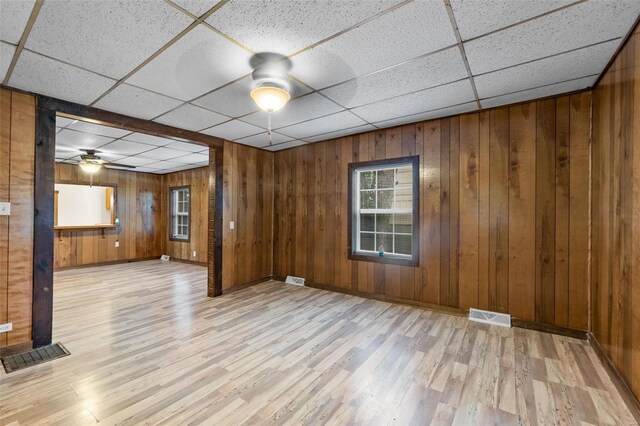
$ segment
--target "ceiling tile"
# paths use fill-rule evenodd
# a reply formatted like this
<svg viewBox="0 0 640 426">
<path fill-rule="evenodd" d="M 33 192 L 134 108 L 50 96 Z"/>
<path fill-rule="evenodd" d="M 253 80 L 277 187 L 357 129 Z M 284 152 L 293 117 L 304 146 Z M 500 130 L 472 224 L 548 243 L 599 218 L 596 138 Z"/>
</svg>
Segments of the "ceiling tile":
<svg viewBox="0 0 640 426">
<path fill-rule="evenodd" d="M 471 85 L 468 79 L 428 89 L 393 98 L 353 109 L 354 113 L 362 117 L 369 122 L 377 122 L 412 114 L 425 112 L 449 106 L 456 105 L 472 101 L 475 99 Z"/>
<path fill-rule="evenodd" d="M 140 154 L 138 155 L 142 158 L 146 158 L 167 161 L 185 155 L 184 151 L 169 149 L 164 147 L 160 147 Z"/>
<path fill-rule="evenodd" d="M 98 135 L 111 137 L 115 138 L 119 138 L 129 134 L 132 132 L 123 129 L 90 123 L 85 121 L 64 119 L 63 117 L 57 117 L 57 122 L 63 123 L 62 119 L 66 120 L 69 123 L 67 125 L 69 129 L 81 131 L 86 133 L 90 133 Z"/>
<path fill-rule="evenodd" d="M 108 152 L 103 152 L 101 148 L 97 154 L 101 159 L 110 162 L 118 162 L 126 156 L 118 153 Z"/>
<path fill-rule="evenodd" d="M 278 2 L 264 2 L 236 0 L 226 4 L 207 19 L 208 23 L 256 52 L 273 52 L 288 55 L 350 27 L 399 3 L 398 0 L 390 1 L 370 0 L 366 1 L 354 0 L 329 0 L 315 1 L 293 0 Z"/>
<path fill-rule="evenodd" d="M 555 84 L 496 97 L 481 100 L 481 104 L 483 108 L 488 108 L 536 99 L 569 92 L 585 89 L 593 85 L 598 77 L 598 75 L 595 75 L 566 82 Z"/>
<path fill-rule="evenodd" d="M 264 149 L 271 151 L 278 151 L 303 145 L 307 145 L 308 143 L 304 141 L 298 140 L 291 140 L 293 141 L 286 142 L 279 144 L 271 146 L 264 147 Z"/>
<path fill-rule="evenodd" d="M 471 70 L 474 75 L 518 64 L 615 38 L 624 36 L 640 13 L 640 0 L 620 0 L 618 1 L 588 1 L 490 35 L 465 43 L 465 49 Z"/>
<path fill-rule="evenodd" d="M 115 78 L 120 79 L 154 53 L 193 22 L 190 17 L 164 2 L 153 0 L 112 0 L 108 1 L 45 1 L 26 44 L 27 48 L 90 70 Z"/>
<path fill-rule="evenodd" d="M 128 79 L 128 83 L 186 101 L 197 97 L 253 71 L 249 65 L 250 53 L 241 48 L 203 25 L 199 25 L 192 30 Z"/>
<path fill-rule="evenodd" d="M 272 114 L 272 128 L 276 129 L 282 127 L 337 112 L 343 109 L 330 100 L 317 93 L 313 93 L 292 100 L 282 109 Z M 242 120 L 248 122 L 261 126 L 266 127 L 268 120 L 267 112 L 259 111 L 255 113 L 242 118 Z"/>
<path fill-rule="evenodd" d="M 101 152 L 113 154 L 119 154 L 123 156 L 129 156 L 139 154 L 143 152 L 151 150 L 156 148 L 154 146 L 130 141 L 126 140 L 117 140 L 113 142 L 101 147 L 100 150 Z"/>
<path fill-rule="evenodd" d="M 553 10 L 572 3 L 577 0 L 540 0 L 530 1 L 496 0 L 468 1 L 462 0 L 451 0 L 451 5 L 461 37 L 465 40 L 494 31 Z"/>
<path fill-rule="evenodd" d="M 323 91 L 322 93 L 344 106 L 350 108 L 374 102 L 423 89 L 466 78 L 468 74 L 459 49 L 457 46 L 447 50 L 419 58 L 394 67 L 346 82 Z"/>
<path fill-rule="evenodd" d="M 94 105 L 95 107 L 130 116 L 146 119 L 150 119 L 159 116 L 183 103 L 177 100 L 125 84 L 121 84 Z"/>
<path fill-rule="evenodd" d="M 56 134 L 56 146 L 64 146 L 79 149 L 94 149 L 113 141 L 113 138 L 89 134 L 87 133 L 65 129 Z"/>
<path fill-rule="evenodd" d="M 164 170 L 168 171 L 179 167 L 184 167 L 184 164 L 179 163 L 171 161 L 159 161 L 159 162 L 148 164 L 150 165 L 144 166 L 147 168 L 160 170 Z"/>
<path fill-rule="evenodd" d="M 251 90 L 252 80 L 250 76 L 248 76 L 210 93 L 198 99 L 193 101 L 193 103 L 213 111 L 221 112 L 232 117 L 236 117 L 244 115 L 259 109 L 251 98 L 249 94 Z"/>
<path fill-rule="evenodd" d="M 208 155 L 206 155 L 195 153 L 185 155 L 175 158 L 173 162 L 184 164 L 188 164 L 192 165 L 193 164 L 208 163 Z"/>
<path fill-rule="evenodd" d="M 36 0 L 2 0 L 0 18 L 0 39 L 16 45 L 18 44 L 28 21 L 34 6 Z"/>
<path fill-rule="evenodd" d="M 562 81 L 570 80 L 599 73 L 607 64 L 619 45 L 618 40 L 594 46 L 513 67 L 483 75 L 474 78 L 477 90 L 480 98 L 486 98 L 542 86 Z"/>
<path fill-rule="evenodd" d="M 184 105 L 157 118 L 153 121 L 187 130 L 196 131 L 216 125 L 228 120 L 229 117 L 189 104 Z"/>
<path fill-rule="evenodd" d="M 311 137 L 307 137 L 304 139 L 310 142 L 315 142 L 328 140 L 337 138 L 349 135 L 352 135 L 366 132 L 376 130 L 376 128 L 369 124 L 365 124 L 367 125 L 358 126 L 338 131 L 325 133 Z"/>
<path fill-rule="evenodd" d="M 205 130 L 200 133 L 202 133 L 219 137 L 228 140 L 234 140 L 259 133 L 264 131 L 264 129 L 238 120 L 232 120 L 222 124 Z"/>
<path fill-rule="evenodd" d="M 113 80 L 40 55 L 23 49 L 8 84 L 12 87 L 82 104 L 89 104 L 117 82 Z"/>
<path fill-rule="evenodd" d="M 172 139 L 155 136 L 142 133 L 133 133 L 125 137 L 126 141 L 127 140 L 148 144 L 156 146 L 164 146 L 177 141 Z"/>
<path fill-rule="evenodd" d="M 173 142 L 168 145 L 164 146 L 168 148 L 179 150 L 187 152 L 201 152 L 204 150 L 208 150 L 208 148 L 202 145 L 194 143 L 178 142 Z"/>
<path fill-rule="evenodd" d="M 56 146 L 55 153 L 55 158 L 58 159 L 67 159 L 78 156 L 81 152 L 79 150 L 63 146 Z"/>
<path fill-rule="evenodd" d="M 257 147 L 264 147 L 269 145 L 269 137 L 266 131 L 262 133 L 244 138 L 238 139 L 235 142 L 246 145 Z M 273 144 L 277 144 L 289 141 L 293 140 L 291 137 L 285 136 L 276 132 L 272 132 L 272 140 Z"/>
<path fill-rule="evenodd" d="M 341 112 L 316 119 L 296 124 L 280 129 L 280 132 L 288 136 L 299 139 L 303 139 L 309 136 L 314 136 L 319 134 L 341 130 L 357 126 L 366 124 L 364 121 L 347 111 L 341 111 Z"/>
<path fill-rule="evenodd" d="M 1 83 L 4 79 L 7 72 L 16 49 L 13 45 L 6 43 L 0 42 L 0 81 Z"/>
<path fill-rule="evenodd" d="M 447 107 L 431 111 L 397 118 L 374 123 L 377 127 L 384 128 L 423 121 L 443 117 L 475 111 L 478 109 L 475 101 L 450 107 Z"/>
<path fill-rule="evenodd" d="M 346 33 L 292 58 L 293 65 L 292 74 L 317 89 L 323 88 L 340 82 L 394 65 L 433 51 L 456 44 L 456 39 L 444 3 L 439 0 L 424 0 L 410 3 Z"/>
<path fill-rule="evenodd" d="M 187 11 L 198 17 L 199 17 L 206 13 L 210 9 L 216 5 L 221 0 L 171 0 L 172 2 L 181 7 Z"/>
<path fill-rule="evenodd" d="M 138 167 L 141 166 L 146 166 L 153 163 L 157 162 L 157 160 L 153 159 L 148 159 L 142 158 L 138 156 L 128 156 L 130 157 L 125 157 L 119 160 L 118 162 L 120 163 Z"/>
<path fill-rule="evenodd" d="M 66 127 L 77 121 L 78 120 L 71 119 L 57 115 L 56 118 L 56 126 L 59 127 Z"/>
</svg>

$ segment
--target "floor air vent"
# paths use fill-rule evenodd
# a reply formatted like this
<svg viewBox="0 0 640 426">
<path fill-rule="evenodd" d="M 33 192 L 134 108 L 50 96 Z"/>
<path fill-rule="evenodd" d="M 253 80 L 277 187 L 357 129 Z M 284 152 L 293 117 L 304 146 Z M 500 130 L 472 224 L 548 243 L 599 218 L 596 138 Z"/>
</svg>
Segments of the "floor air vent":
<svg viewBox="0 0 640 426">
<path fill-rule="evenodd" d="M 301 286 L 304 286 L 305 280 L 304 278 L 297 277 L 291 276 L 287 276 L 285 283 Z"/>
<path fill-rule="evenodd" d="M 45 346 L 14 355 L 8 356 L 2 358 L 2 363 L 6 372 L 9 373 L 43 363 L 59 358 L 70 355 L 70 352 L 60 343 L 56 343 L 54 344 Z"/>
<path fill-rule="evenodd" d="M 487 311 L 476 309 L 471 308 L 469 314 L 469 319 L 473 321 L 484 323 L 492 325 L 496 325 L 506 327 L 511 327 L 511 319 L 510 315 L 495 312 Z"/>
</svg>

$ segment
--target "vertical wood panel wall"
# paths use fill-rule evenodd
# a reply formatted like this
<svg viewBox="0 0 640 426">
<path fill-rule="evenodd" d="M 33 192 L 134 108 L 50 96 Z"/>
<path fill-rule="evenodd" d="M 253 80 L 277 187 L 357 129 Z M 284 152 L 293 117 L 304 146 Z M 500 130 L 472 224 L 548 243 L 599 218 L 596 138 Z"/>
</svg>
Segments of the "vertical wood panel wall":
<svg viewBox="0 0 640 426">
<path fill-rule="evenodd" d="M 593 162 L 593 189 L 592 208 L 593 212 L 592 239 L 592 329 L 596 338 L 636 395 L 640 399 L 640 29 L 636 29 L 594 91 L 593 131 L 594 135 Z"/>
<path fill-rule="evenodd" d="M 275 154 L 274 274 L 302 276 L 311 283 L 398 299 L 459 308 L 475 307 L 509 313 L 517 318 L 582 329 L 588 328 L 589 248 L 589 166 L 591 93 L 582 93 L 387 129 L 280 151 Z M 354 162 L 415 155 L 421 158 L 420 189 L 420 268 L 347 260 L 347 164 Z"/>
<path fill-rule="evenodd" d="M 0 216 L 0 323 L 12 322 L 14 331 L 0 334 L 0 347 L 10 346 L 31 341 L 31 320 L 33 256 L 34 196 L 35 115 L 35 96 L 0 89 L 0 201 L 11 202 L 11 216 Z"/>
<path fill-rule="evenodd" d="M 224 149 L 223 176 L 223 192 L 224 196 L 223 213 L 223 267 L 222 272 L 223 290 L 239 285 L 246 284 L 272 275 L 273 240 L 274 190 L 273 180 L 274 172 L 273 160 L 274 153 L 228 142 L 225 142 Z M 236 228 L 231 230 L 229 225 L 232 220 Z"/>
<path fill-rule="evenodd" d="M 54 268 L 71 267 L 108 262 L 142 259 L 160 256 L 163 242 L 162 223 L 162 176 L 151 174 L 109 169 L 103 169 L 93 176 L 93 184 L 115 185 L 117 194 L 116 204 L 117 216 L 120 221 L 120 226 L 114 229 L 106 229 L 103 237 L 101 231 L 56 231 L 54 237 Z M 55 178 L 56 183 L 90 184 L 90 176 L 75 165 L 56 163 Z M 119 241 L 119 248 L 115 247 L 115 240 Z"/>
<path fill-rule="evenodd" d="M 194 169 L 162 175 L 162 195 L 164 210 L 162 214 L 162 232 L 163 246 L 162 253 L 170 255 L 174 259 L 179 259 L 202 263 L 207 263 L 208 196 L 209 192 L 208 176 L 209 178 L 209 167 L 203 167 Z M 169 221 L 170 211 L 170 188 L 179 186 L 190 186 L 190 200 L 191 204 L 190 215 L 190 242 L 170 241 L 170 225 Z M 192 256 L 195 250 L 196 255 Z"/>
</svg>

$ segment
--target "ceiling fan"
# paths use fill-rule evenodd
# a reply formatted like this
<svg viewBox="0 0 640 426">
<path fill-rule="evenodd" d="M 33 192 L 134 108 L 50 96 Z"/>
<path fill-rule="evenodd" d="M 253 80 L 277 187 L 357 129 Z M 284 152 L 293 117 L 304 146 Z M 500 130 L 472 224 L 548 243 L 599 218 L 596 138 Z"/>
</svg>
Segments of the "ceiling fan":
<svg viewBox="0 0 640 426">
<path fill-rule="evenodd" d="M 92 149 L 79 149 L 87 154 L 81 154 L 81 160 L 79 164 L 83 171 L 90 173 L 95 173 L 102 167 L 110 167 L 127 168 L 134 169 L 137 167 L 118 163 L 108 162 L 101 159 L 102 158 L 95 154 L 101 152 L 93 149 Z"/>
</svg>

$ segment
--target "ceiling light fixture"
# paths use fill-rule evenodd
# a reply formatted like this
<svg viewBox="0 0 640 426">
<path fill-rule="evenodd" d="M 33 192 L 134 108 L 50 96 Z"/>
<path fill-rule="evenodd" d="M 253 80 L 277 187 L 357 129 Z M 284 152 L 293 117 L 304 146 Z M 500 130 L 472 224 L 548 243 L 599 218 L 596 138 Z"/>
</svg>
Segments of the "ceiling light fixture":
<svg viewBox="0 0 640 426">
<path fill-rule="evenodd" d="M 252 76 L 254 85 L 250 95 L 259 108 L 267 112 L 268 116 L 268 125 L 269 145 L 272 145 L 271 117 L 272 113 L 282 109 L 291 98 L 289 78 L 286 67 L 286 63 L 279 61 L 268 61 L 262 63 L 253 71 Z"/>
<path fill-rule="evenodd" d="M 101 163 L 96 162 L 88 160 L 84 160 L 79 163 L 80 168 L 85 172 L 91 174 L 93 174 L 97 172 L 101 169 L 102 165 Z"/>
</svg>

